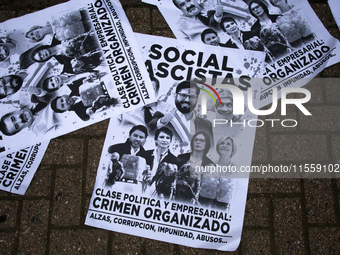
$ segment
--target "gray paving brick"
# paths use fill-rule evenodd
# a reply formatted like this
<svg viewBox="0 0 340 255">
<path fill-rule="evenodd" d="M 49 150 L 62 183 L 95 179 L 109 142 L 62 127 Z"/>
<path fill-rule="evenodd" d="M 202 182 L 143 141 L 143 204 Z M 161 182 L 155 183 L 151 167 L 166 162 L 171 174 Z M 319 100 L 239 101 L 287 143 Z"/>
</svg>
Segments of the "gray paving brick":
<svg viewBox="0 0 340 255">
<path fill-rule="evenodd" d="M 331 35 L 332 36 L 339 40 L 340 36 L 340 32 L 337 26 L 334 26 L 330 28 L 329 27 L 328 31 Z M 338 65 L 339 68 L 339 63 L 338 63 L 334 65 Z M 335 76 L 331 76 L 329 77 L 333 77 Z"/>
<path fill-rule="evenodd" d="M 87 127 L 77 130 L 71 133 L 66 136 L 67 137 L 78 135 L 89 136 L 101 136 L 105 137 L 106 134 L 109 121 L 108 119 L 103 121 L 102 121 L 95 125 L 91 125 Z"/>
<path fill-rule="evenodd" d="M 328 1 L 326 0 L 310 0 L 308 1 L 312 7 L 314 6 L 313 3 L 325 3 Z"/>
<path fill-rule="evenodd" d="M 93 228 L 84 230 L 83 229 L 65 230 L 53 230 L 50 235 L 50 243 L 49 250 L 51 255 L 62 255 L 85 254 L 107 254 L 107 243 L 108 239 L 106 231 Z"/>
<path fill-rule="evenodd" d="M 165 242 L 157 241 L 149 239 L 146 239 L 145 242 L 146 249 L 145 249 L 147 255 L 151 255 L 157 253 L 167 255 L 173 254 L 173 252 L 174 244 L 172 244 Z"/>
<path fill-rule="evenodd" d="M 162 29 L 167 28 L 169 27 L 163 16 L 158 9 L 154 9 L 153 11 L 152 9 L 152 24 L 153 28 L 158 29 Z"/>
<path fill-rule="evenodd" d="M 32 180 L 30 185 L 27 190 L 25 194 L 25 196 L 47 196 L 50 194 L 51 186 L 51 182 L 52 172 L 50 167 L 48 166 L 40 166 L 36 172 Z"/>
<path fill-rule="evenodd" d="M 0 22 L 3 22 L 7 20 L 15 17 L 15 12 L 13 11 L 0 11 Z"/>
<path fill-rule="evenodd" d="M 311 116 L 305 116 L 304 114 L 300 113 L 300 126 L 301 130 L 312 131 L 336 131 L 340 129 L 340 106 L 310 106 L 306 109 L 313 115 Z"/>
<path fill-rule="evenodd" d="M 27 14 L 32 13 L 39 10 L 40 9 L 35 9 L 31 10 L 27 9 L 29 10 L 25 9 L 27 10 L 19 10 L 17 13 L 17 17 L 19 17 Z"/>
<path fill-rule="evenodd" d="M 322 22 L 324 26 L 328 28 L 329 27 L 333 25 L 334 23 L 333 15 L 332 14 L 328 4 L 326 3 L 317 3 L 312 5 L 315 12 L 318 16 L 319 18 Z"/>
<path fill-rule="evenodd" d="M 85 203 L 83 214 L 81 221 L 84 222 L 85 222 L 85 220 L 89 206 L 90 202 L 90 198 L 86 197 L 88 198 L 85 198 Z"/>
<path fill-rule="evenodd" d="M 211 255 L 220 255 L 224 254 L 233 255 L 237 255 L 238 253 L 237 251 L 233 252 L 227 252 L 214 250 L 208 249 L 197 249 L 189 247 L 183 246 L 178 246 L 179 252 L 180 255 L 189 255 L 194 254 Z"/>
<path fill-rule="evenodd" d="M 50 0 L 50 5 L 60 4 L 61 3 L 66 2 L 66 0 Z"/>
<path fill-rule="evenodd" d="M 19 239 L 19 243 L 18 254 L 44 254 L 46 249 L 47 235 L 47 228 L 49 213 L 49 206 L 50 202 L 47 200 L 39 200 L 37 201 L 24 201 L 23 204 L 22 217 L 20 226 Z M 36 245 L 31 245 L 34 243 Z"/>
<path fill-rule="evenodd" d="M 5 232 L 7 233 L 0 233 L 0 250 L 2 255 L 8 255 L 13 254 L 12 252 L 14 248 L 15 238 L 15 233 L 11 233 Z"/>
<path fill-rule="evenodd" d="M 306 161 L 312 163 L 309 161 L 328 160 L 327 150 L 326 137 L 323 135 L 271 135 L 271 143 L 272 159 L 275 161 Z"/>
<path fill-rule="evenodd" d="M 253 152 L 252 162 L 262 162 L 267 160 L 267 147 L 266 130 L 263 126 L 262 128 L 257 128 L 256 133 Z M 259 118 L 262 119 L 263 121 L 263 118 Z"/>
<path fill-rule="evenodd" d="M 175 39 L 176 38 L 173 33 L 170 29 L 166 29 L 161 31 L 156 31 L 152 32 L 152 35 L 159 36 L 167 37 Z"/>
<path fill-rule="evenodd" d="M 332 135 L 334 136 L 331 136 L 332 146 L 332 151 L 333 159 L 335 162 L 339 162 L 340 160 L 340 136 L 336 135 Z"/>
<path fill-rule="evenodd" d="M 112 233 L 113 238 L 112 247 L 112 253 L 115 254 L 128 254 L 126 253 L 133 254 L 142 254 L 142 245 L 144 241 L 144 239 L 136 236 L 119 233 Z"/>
<path fill-rule="evenodd" d="M 295 122 L 289 121 L 284 121 L 285 120 L 292 119 L 296 120 L 296 107 L 293 105 L 287 105 L 286 111 L 286 115 L 281 115 L 281 100 L 279 100 L 278 103 L 276 111 L 272 114 L 267 116 L 266 117 L 267 120 L 265 125 L 269 127 L 267 128 L 272 132 L 289 132 L 296 131 L 299 125 L 295 126 Z M 275 119 L 271 122 L 270 119 Z M 284 127 L 286 126 L 291 126 L 289 127 Z"/>
<path fill-rule="evenodd" d="M 272 254 L 270 250 L 270 231 L 266 230 L 244 230 L 242 234 L 241 244 L 242 248 L 242 254 Z"/>
<path fill-rule="evenodd" d="M 17 220 L 17 213 L 18 207 L 19 205 L 17 201 L 14 201 L 0 200 L 0 229 L 10 228 L 14 228 L 16 226 Z"/>
<path fill-rule="evenodd" d="M 6 198 L 7 197 L 13 197 L 14 195 L 14 194 L 4 191 L 0 190 L 0 197 Z"/>
<path fill-rule="evenodd" d="M 300 180 L 298 179 L 254 179 L 250 178 L 249 183 L 248 192 L 251 193 L 296 193 L 301 191 L 300 188 Z"/>
<path fill-rule="evenodd" d="M 50 143 L 41 164 L 55 164 L 59 165 L 74 164 L 79 164 L 82 162 L 83 156 L 83 140 L 81 139 L 67 139 L 66 141 L 62 139 L 53 139 Z"/>
<path fill-rule="evenodd" d="M 82 185 L 81 180 L 82 176 L 81 169 L 58 169 L 57 171 L 55 185 L 54 198 L 52 215 L 51 224 L 58 226 L 70 226 L 79 225 L 80 214 L 81 196 L 81 189 Z"/>
<path fill-rule="evenodd" d="M 339 64 L 335 64 L 325 69 L 322 73 L 323 76 L 330 78 L 338 78 L 340 77 L 340 73 Z M 331 29 L 328 31 L 332 32 L 332 35 L 335 36 L 335 34 L 339 34 L 339 33 L 338 29 Z"/>
<path fill-rule="evenodd" d="M 10 9 L 18 10 L 27 9 L 32 9 L 32 6 L 38 10 L 48 7 L 48 1 L 46 0 L 41 1 L 37 2 L 36 2 L 33 0 L 25 0 L 20 3 L 15 1 L 11 2 Z"/>
<path fill-rule="evenodd" d="M 244 224 L 246 226 L 260 226 L 264 227 L 268 226 L 268 215 L 269 217 L 268 206 L 269 202 L 267 198 L 248 198 L 247 200 L 245 213 Z"/>
<path fill-rule="evenodd" d="M 125 1 L 121 1 L 122 6 L 136 4 L 140 4 L 140 0 L 123 0 Z"/>
<path fill-rule="evenodd" d="M 330 79 L 322 78 L 314 78 L 314 79 L 304 86 L 302 87 L 308 90 L 311 94 L 311 100 L 304 104 L 308 111 L 308 105 L 313 104 L 321 104 L 325 102 L 324 98 L 323 97 L 323 90 L 325 90 L 327 91 L 325 82 Z M 305 96 L 304 94 L 300 93 L 300 96 L 297 96 L 297 98 L 304 98 Z M 299 110 L 298 110 L 299 112 L 301 111 Z"/>
<path fill-rule="evenodd" d="M 101 155 L 104 142 L 104 139 L 92 139 L 89 141 L 88 148 L 88 160 L 86 168 L 87 169 L 86 174 L 86 192 L 90 194 L 92 193 L 96 178 L 100 157 Z"/>
<path fill-rule="evenodd" d="M 275 238 L 276 252 L 279 254 L 303 254 L 304 246 L 303 235 L 302 220 L 301 203 L 300 199 L 296 198 L 282 198 L 273 200 L 274 210 L 274 215 Z"/>
<path fill-rule="evenodd" d="M 338 195 L 338 205 L 340 209 L 340 195 Z M 339 211 L 338 209 L 337 214 L 338 216 Z"/>
<path fill-rule="evenodd" d="M 126 14 L 132 27 L 134 32 L 145 33 L 149 33 L 150 29 L 151 31 L 150 22 L 150 9 L 148 8 L 136 8 L 132 7 L 134 8 L 127 8 L 126 10 Z"/>
<path fill-rule="evenodd" d="M 340 189 L 340 179 L 336 179 L 335 181 L 337 189 L 337 190 L 340 196 L 340 191 L 339 193 Z"/>
<path fill-rule="evenodd" d="M 309 223 L 336 223 L 335 210 L 333 200 L 333 194 L 331 180 L 327 179 L 309 179 L 304 180 L 305 194 L 307 215 Z"/>
<path fill-rule="evenodd" d="M 340 79 L 338 78 L 323 78 L 325 79 L 321 79 L 324 85 L 326 93 L 326 96 L 327 102 L 331 103 L 335 103 L 339 104 L 340 84 Z"/>
<path fill-rule="evenodd" d="M 338 254 L 338 253 L 340 249 L 340 241 L 339 243 L 340 235 L 340 231 L 339 227 L 335 228 L 309 228 L 309 236 L 310 248 L 311 254 Z"/>
</svg>

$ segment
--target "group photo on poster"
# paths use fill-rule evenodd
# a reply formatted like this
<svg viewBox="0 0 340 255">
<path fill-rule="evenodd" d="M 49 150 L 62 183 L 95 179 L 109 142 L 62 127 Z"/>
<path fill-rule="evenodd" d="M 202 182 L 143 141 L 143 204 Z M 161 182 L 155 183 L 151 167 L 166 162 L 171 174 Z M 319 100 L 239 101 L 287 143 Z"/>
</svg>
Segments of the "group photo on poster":
<svg viewBox="0 0 340 255">
<path fill-rule="evenodd" d="M 334 64 L 340 60 L 339 53 L 339 42 L 329 34 L 310 6 L 307 0 L 300 1 L 294 0 L 193 0 L 187 1 L 183 0 L 163 1 L 145 0 L 143 1 L 157 6 L 177 38 L 217 46 L 227 51 L 231 48 L 261 51 L 266 54 L 266 66 L 263 73 L 260 100 L 261 107 L 269 104 L 276 100 L 273 89 L 278 90 L 278 98 L 280 98 L 281 89 L 285 87 L 300 87 L 306 84 L 314 77 L 325 68 Z"/>
<path fill-rule="evenodd" d="M 265 56 L 262 52 L 233 50 L 227 55 L 223 54 L 220 49 L 212 46 L 192 43 L 188 49 L 185 41 L 148 35 L 136 34 L 149 75 L 158 101 L 137 109 L 111 118 L 98 169 L 96 181 L 85 224 L 97 227 L 150 238 L 191 246 L 227 250 L 235 250 L 240 240 L 248 180 L 248 173 L 239 176 L 236 171 L 243 165 L 250 165 L 255 135 L 255 128 L 248 125 L 247 121 L 258 117 L 250 112 L 246 103 L 241 107 L 245 114 L 234 114 L 234 95 L 235 91 L 246 97 L 248 87 L 258 90 L 256 79 L 262 72 Z M 207 247 L 204 240 L 212 240 Z M 148 226 L 146 231 L 137 226 Z"/>
<path fill-rule="evenodd" d="M 40 141 L 47 140 L 89 125 L 153 101 L 154 97 L 150 81 L 144 66 L 138 61 L 141 57 L 136 49 L 132 29 L 118 0 L 115 5 L 98 0 L 85 2 L 73 1 L 40 11 L 40 16 L 31 14 L 4 22 L 0 29 L 0 104 L 1 114 L 0 118 L 1 152 L 9 152 Z"/>
<path fill-rule="evenodd" d="M 125 186 L 130 183 L 135 185 L 129 185 L 135 193 L 140 193 L 148 196 L 169 199 L 188 203 L 227 209 L 229 205 L 229 200 L 233 192 L 231 175 L 210 171 L 210 167 L 219 169 L 229 167 L 235 167 L 241 163 L 242 158 L 241 154 L 237 152 L 237 148 L 244 149 L 245 145 L 242 139 L 252 139 L 251 134 L 246 134 L 241 124 L 241 116 L 237 116 L 237 121 L 232 113 L 233 98 L 231 92 L 227 90 L 220 90 L 219 94 L 222 102 L 209 108 L 207 115 L 219 114 L 218 125 L 206 118 L 202 118 L 197 112 L 201 84 L 191 81 L 184 81 L 177 84 L 174 97 L 169 97 L 169 103 L 165 102 L 152 114 L 148 105 L 130 113 L 136 117 L 135 123 L 127 122 L 123 119 L 112 117 L 107 136 L 113 140 L 103 155 L 106 161 L 102 167 L 103 188 L 115 188 L 114 183 Z M 239 125 L 232 128 L 223 122 L 233 119 Z M 225 196 L 223 202 L 217 198 L 222 199 L 222 192 Z M 165 112 L 169 106 L 171 111 Z M 185 116 L 190 116 L 187 122 Z M 175 107 L 173 107 L 172 100 L 174 101 Z M 251 144 L 251 140 L 246 142 Z"/>
</svg>

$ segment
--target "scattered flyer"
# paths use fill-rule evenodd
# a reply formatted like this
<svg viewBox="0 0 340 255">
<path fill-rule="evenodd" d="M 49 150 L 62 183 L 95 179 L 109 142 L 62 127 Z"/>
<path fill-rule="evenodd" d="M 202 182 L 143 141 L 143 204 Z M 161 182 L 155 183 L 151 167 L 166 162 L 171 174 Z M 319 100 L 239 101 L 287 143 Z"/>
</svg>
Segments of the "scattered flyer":
<svg viewBox="0 0 340 255">
<path fill-rule="evenodd" d="M 253 0 L 249 1 L 235 0 L 219 0 L 213 1 L 187 0 L 143 0 L 143 1 L 157 6 L 177 38 L 228 48 L 245 49 L 261 51 L 266 53 L 266 61 L 267 65 L 263 72 L 260 100 L 261 107 L 269 104 L 281 97 L 281 89 L 288 87 L 300 87 L 306 84 L 325 68 L 340 61 L 340 45 L 338 40 L 332 37 L 312 9 L 307 0 Z M 278 97 L 274 96 L 273 90 L 278 90 Z"/>
<path fill-rule="evenodd" d="M 49 141 L 45 141 L 34 145 L 3 156 L 0 159 L 1 164 L 0 177 L 0 189 L 8 192 L 17 194 L 24 195 L 29 185 L 33 178 L 35 173 L 38 168 L 48 146 Z"/>
<path fill-rule="evenodd" d="M 253 90 L 251 101 L 256 105 L 257 100 L 257 78 L 262 72 L 265 56 L 262 52 L 238 50 L 221 51 L 221 48 L 178 40 L 148 35 L 136 34 L 157 98 L 156 102 L 111 118 L 100 161 L 95 185 L 85 223 L 90 226 L 192 247 L 229 251 L 236 250 L 240 241 L 243 224 L 249 173 L 239 174 L 241 167 L 251 164 L 257 116 L 250 111 L 253 107 L 246 103 L 248 88 Z"/>
<path fill-rule="evenodd" d="M 328 3 L 332 12 L 334 18 L 338 26 L 338 27 L 340 31 L 340 3 L 338 1 L 334 0 L 328 0 Z"/>
<path fill-rule="evenodd" d="M 140 107 L 155 100 L 153 89 L 135 40 L 133 32 L 121 5 L 118 0 L 73 0 L 46 9 L 1 23 L 0 28 L 0 105 L 1 112 L 0 121 L 0 155 L 4 155 L 27 146 L 62 135 L 105 119 L 117 114 Z"/>
</svg>

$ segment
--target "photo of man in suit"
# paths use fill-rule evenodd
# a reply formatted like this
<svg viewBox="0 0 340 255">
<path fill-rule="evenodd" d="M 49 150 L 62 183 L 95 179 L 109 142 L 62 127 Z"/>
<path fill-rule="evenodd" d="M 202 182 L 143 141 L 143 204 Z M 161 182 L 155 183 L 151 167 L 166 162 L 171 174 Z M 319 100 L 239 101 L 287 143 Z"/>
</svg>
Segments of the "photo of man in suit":
<svg viewBox="0 0 340 255">
<path fill-rule="evenodd" d="M 119 153 L 119 161 L 124 154 L 128 154 L 136 156 L 139 156 L 146 159 L 147 164 L 149 165 L 151 164 L 148 159 L 148 156 L 143 146 L 145 143 L 148 136 L 148 131 L 146 127 L 142 125 L 136 125 L 131 128 L 129 132 L 129 136 L 126 142 L 112 145 L 108 148 L 108 153 L 111 154 L 115 152 Z"/>
<path fill-rule="evenodd" d="M 175 95 L 175 107 L 170 111 L 166 113 L 159 111 L 155 112 L 152 119 L 148 125 L 151 131 L 166 126 L 175 134 L 176 134 L 181 138 L 182 142 L 190 143 L 191 133 L 195 133 L 199 131 L 205 131 L 209 135 L 212 145 L 213 143 L 213 133 L 212 126 L 211 122 L 198 116 L 195 110 L 198 101 L 200 90 L 196 82 L 191 81 L 187 80 L 179 83 L 176 88 Z"/>
</svg>

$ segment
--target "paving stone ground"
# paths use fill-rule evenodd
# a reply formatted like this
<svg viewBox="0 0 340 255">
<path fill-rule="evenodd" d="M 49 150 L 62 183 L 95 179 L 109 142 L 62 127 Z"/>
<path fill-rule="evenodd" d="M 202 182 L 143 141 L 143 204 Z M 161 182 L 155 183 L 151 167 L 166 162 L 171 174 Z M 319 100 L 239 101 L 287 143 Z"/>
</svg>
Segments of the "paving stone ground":
<svg viewBox="0 0 340 255">
<path fill-rule="evenodd" d="M 0 191 L 0 254 L 143 254 L 174 254 L 178 255 L 195 254 L 225 254 L 219 251 L 196 249 L 88 227 L 83 224 L 94 183 L 98 163 L 108 123 L 104 121 L 53 140 L 25 196 L 14 195 Z M 241 243 L 237 251 L 229 254 L 340 254 L 340 181 L 336 179 L 250 179 L 245 218 Z M 307 104 L 314 117 L 308 118 L 303 116 L 298 109 L 288 109 L 289 116 L 299 119 L 300 123 L 295 129 L 273 128 L 264 127 L 257 130 L 253 164 L 335 163 L 340 161 L 340 117 L 339 86 L 330 79 L 324 78 L 338 78 L 340 74 L 340 63 L 324 70 L 318 77 L 324 79 L 322 83 L 312 82 L 305 87 L 312 92 L 312 100 Z M 123 6 L 135 32 L 174 37 L 170 29 L 157 9 L 138 0 L 121 0 Z M 62 2 L 62 0 L 0 0 L 0 22 Z M 326 0 L 309 0 L 310 4 L 331 34 L 339 39 L 340 35 Z M 280 117 L 276 112 L 272 117 Z"/>
</svg>

